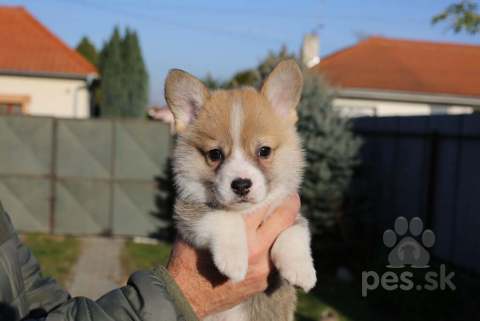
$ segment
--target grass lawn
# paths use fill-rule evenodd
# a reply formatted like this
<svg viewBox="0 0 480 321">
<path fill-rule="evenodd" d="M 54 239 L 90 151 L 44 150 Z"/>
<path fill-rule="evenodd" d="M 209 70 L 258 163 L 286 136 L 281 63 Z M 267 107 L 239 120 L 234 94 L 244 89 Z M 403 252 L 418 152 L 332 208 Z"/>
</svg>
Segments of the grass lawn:
<svg viewBox="0 0 480 321">
<path fill-rule="evenodd" d="M 150 270 L 158 265 L 166 266 L 169 258 L 172 245 L 161 241 L 158 245 L 141 244 L 137 244 L 132 241 L 127 241 L 124 248 L 122 249 L 121 258 L 122 265 L 127 276 L 136 271 L 143 270 Z"/>
<path fill-rule="evenodd" d="M 71 236 L 44 235 L 42 234 L 26 234 L 21 237 L 22 243 L 30 249 L 40 264 L 44 276 L 50 276 L 55 279 L 58 283 L 64 286 L 69 279 L 71 269 L 76 262 L 78 258 L 80 246 L 80 242 L 75 238 Z"/>
</svg>

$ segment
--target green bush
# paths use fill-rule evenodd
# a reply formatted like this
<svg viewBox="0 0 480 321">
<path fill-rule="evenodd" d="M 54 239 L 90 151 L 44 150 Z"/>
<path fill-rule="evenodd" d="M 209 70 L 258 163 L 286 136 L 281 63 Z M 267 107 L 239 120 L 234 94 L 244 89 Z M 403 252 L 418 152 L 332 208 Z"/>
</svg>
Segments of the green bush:
<svg viewBox="0 0 480 321">
<path fill-rule="evenodd" d="M 335 225 L 337 214 L 344 204 L 344 198 L 353 176 L 355 166 L 359 164 L 358 153 L 362 143 L 360 139 L 353 135 L 350 118 L 341 116 L 340 111 L 335 109 L 333 103 L 335 96 L 328 88 L 323 78 L 316 74 L 304 70 L 304 82 L 302 98 L 297 109 L 299 118 L 297 125 L 299 132 L 303 138 L 307 161 L 307 165 L 304 179 L 300 194 L 302 201 L 302 213 L 310 219 L 313 233 L 319 235 Z"/>
</svg>

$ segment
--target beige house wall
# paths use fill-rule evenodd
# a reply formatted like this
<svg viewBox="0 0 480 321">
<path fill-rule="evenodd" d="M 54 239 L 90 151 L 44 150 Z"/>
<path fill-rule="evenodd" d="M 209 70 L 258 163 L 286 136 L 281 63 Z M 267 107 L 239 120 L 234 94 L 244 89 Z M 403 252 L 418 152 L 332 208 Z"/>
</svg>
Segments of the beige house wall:
<svg viewBox="0 0 480 321">
<path fill-rule="evenodd" d="M 87 89 L 83 88 L 86 84 L 86 80 L 44 78 L 38 77 L 10 76 L 0 75 L 0 97 L 19 97 L 28 98 L 29 101 L 23 109 L 23 112 L 28 115 L 46 116 L 50 116 L 66 118 L 86 118 L 90 117 L 90 113 L 89 94 Z M 76 98 L 77 106 L 75 113 L 74 102 Z"/>
</svg>

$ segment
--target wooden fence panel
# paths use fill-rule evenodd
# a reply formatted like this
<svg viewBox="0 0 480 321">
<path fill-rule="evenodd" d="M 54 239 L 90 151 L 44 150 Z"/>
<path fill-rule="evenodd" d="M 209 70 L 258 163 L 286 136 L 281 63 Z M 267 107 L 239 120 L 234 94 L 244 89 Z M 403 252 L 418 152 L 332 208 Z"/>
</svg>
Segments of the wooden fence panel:
<svg viewBox="0 0 480 321">
<path fill-rule="evenodd" d="M 424 228 L 431 228 L 436 236 L 436 242 L 432 250 L 435 257 L 472 271 L 480 272 L 480 114 L 465 115 L 422 116 L 404 117 L 387 117 L 356 120 L 354 127 L 357 133 L 364 137 L 368 151 L 362 151 L 363 168 L 368 168 L 371 175 L 371 183 L 376 193 L 373 216 L 379 231 L 393 228 L 395 219 L 402 215 L 409 220 L 414 217 L 420 217 L 424 223 Z"/>
</svg>

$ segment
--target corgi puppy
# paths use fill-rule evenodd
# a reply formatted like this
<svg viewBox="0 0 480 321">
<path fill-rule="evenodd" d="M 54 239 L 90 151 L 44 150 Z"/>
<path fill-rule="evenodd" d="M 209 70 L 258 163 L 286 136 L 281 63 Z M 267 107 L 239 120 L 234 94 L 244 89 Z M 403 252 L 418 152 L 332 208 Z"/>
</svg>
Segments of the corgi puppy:
<svg viewBox="0 0 480 321">
<path fill-rule="evenodd" d="M 175 207 L 175 220 L 178 231 L 195 248 L 210 250 L 215 266 L 234 283 L 243 281 L 247 273 L 249 256 L 243 216 L 248 215 L 265 206 L 277 206 L 290 194 L 299 188 L 305 164 L 300 138 L 296 130 L 297 113 L 296 107 L 300 99 L 303 82 L 301 71 L 292 58 L 279 63 L 267 77 L 259 90 L 252 88 L 210 91 L 197 79 L 183 71 L 174 69 L 169 72 L 165 85 L 165 98 L 175 118 L 175 126 L 178 136 L 174 152 L 173 167 L 178 195 Z M 279 273 L 278 279 L 264 292 L 227 311 L 208 317 L 207 320 L 249 320 L 276 321 L 293 320 L 296 301 L 295 285 L 307 292 L 316 284 L 316 274 L 310 248 L 310 234 L 307 220 L 298 213 L 295 224 L 280 234 L 271 250 L 271 258 Z"/>
</svg>

